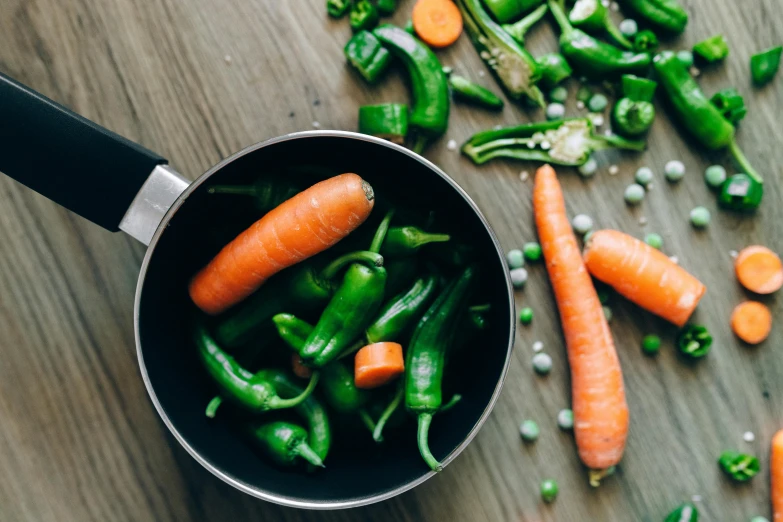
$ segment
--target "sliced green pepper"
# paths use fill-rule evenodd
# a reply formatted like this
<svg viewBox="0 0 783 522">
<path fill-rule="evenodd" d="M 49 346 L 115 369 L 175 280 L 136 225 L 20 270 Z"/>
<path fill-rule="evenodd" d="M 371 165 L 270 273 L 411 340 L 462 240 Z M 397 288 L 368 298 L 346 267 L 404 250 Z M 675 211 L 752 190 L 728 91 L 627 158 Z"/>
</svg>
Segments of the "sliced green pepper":
<svg viewBox="0 0 783 522">
<path fill-rule="evenodd" d="M 525 37 L 531 28 L 539 22 L 548 11 L 548 7 L 546 3 L 542 3 L 541 5 L 525 16 L 513 24 L 503 24 L 501 27 L 517 41 L 520 45 L 524 45 Z"/>
<path fill-rule="evenodd" d="M 758 459 L 754 456 L 732 451 L 725 451 L 720 456 L 718 462 L 722 470 L 729 476 L 736 481 L 741 482 L 745 482 L 753 478 L 760 470 L 760 464 Z"/>
<path fill-rule="evenodd" d="M 679 332 L 677 342 L 679 350 L 682 354 L 694 359 L 704 357 L 709 352 L 713 339 L 706 327 L 699 325 L 688 325 Z"/>
<path fill-rule="evenodd" d="M 688 14 L 676 0 L 618 0 L 621 5 L 630 9 L 638 15 L 642 19 L 670 32 L 679 33 L 683 32 L 688 22 Z"/>
<path fill-rule="evenodd" d="M 506 23 L 516 19 L 522 14 L 532 9 L 543 2 L 543 0 L 482 0 L 485 6 L 499 23 Z"/>
<path fill-rule="evenodd" d="M 379 23 L 379 13 L 377 7 L 368 0 L 356 0 L 351 8 L 349 15 L 349 22 L 352 29 L 356 32 L 364 30 L 371 30 Z"/>
<path fill-rule="evenodd" d="M 491 109 L 498 110 L 503 108 L 505 102 L 494 93 L 488 89 L 472 82 L 463 77 L 456 75 L 449 76 L 449 84 L 455 97 L 471 102 L 477 105 Z"/>
<path fill-rule="evenodd" d="M 335 18 L 339 18 L 347 14 L 351 7 L 352 1 L 350 0 L 327 0 L 326 5 L 327 11 L 329 15 Z"/>
<path fill-rule="evenodd" d="M 779 46 L 761 52 L 752 56 L 750 62 L 752 79 L 756 85 L 760 86 L 770 82 L 778 72 L 780 66 L 781 58 L 783 54 L 783 46 Z"/>
<path fill-rule="evenodd" d="M 408 108 L 406 104 L 390 103 L 384 104 L 363 106 L 359 108 L 358 127 L 360 133 L 374 136 L 389 140 L 394 143 L 400 144 L 404 143 L 408 128 Z"/>
<path fill-rule="evenodd" d="M 698 511 L 695 505 L 691 503 L 685 503 L 677 508 L 667 516 L 664 522 L 698 522 Z"/>
<path fill-rule="evenodd" d="M 569 78 L 573 72 L 565 57 L 558 53 L 550 53 L 540 57 L 537 61 L 542 76 L 540 82 L 543 87 L 552 88 Z"/>
<path fill-rule="evenodd" d="M 612 129 L 620 134 L 629 137 L 637 137 L 648 131 L 652 125 L 655 119 L 655 107 L 651 102 L 641 101 L 635 101 L 628 98 L 622 98 L 616 103 L 612 112 L 613 124 Z"/>
<path fill-rule="evenodd" d="M 383 46 L 379 40 L 369 31 L 360 31 L 353 36 L 346 45 L 344 49 L 344 54 L 349 62 L 361 75 L 364 79 L 370 83 L 375 83 L 388 68 L 391 62 L 392 56 Z"/>
<path fill-rule="evenodd" d="M 758 182 L 746 174 L 740 173 L 729 177 L 725 180 L 721 186 L 721 190 L 718 201 L 723 208 L 740 211 L 753 211 L 759 206 L 763 197 L 763 185 Z"/>
<path fill-rule="evenodd" d="M 568 17 L 571 24 L 575 27 L 591 33 L 607 33 L 614 42 L 623 47 L 629 50 L 633 48 L 633 44 L 621 33 L 619 29 L 612 21 L 610 17 L 608 8 L 599 0 L 577 0 Z"/>
<path fill-rule="evenodd" d="M 715 35 L 694 45 L 693 52 L 708 62 L 713 63 L 725 59 L 729 53 L 729 47 L 722 35 Z"/>
<path fill-rule="evenodd" d="M 659 40 L 656 34 L 650 30 L 644 30 L 639 32 L 634 36 L 632 48 L 634 52 L 641 53 L 652 53 L 656 51 L 659 45 Z"/>
<path fill-rule="evenodd" d="M 744 99 L 735 88 L 726 88 L 714 94 L 710 100 L 713 105 L 719 110 L 725 119 L 735 126 L 744 118 L 747 112 L 745 105 Z"/>
</svg>

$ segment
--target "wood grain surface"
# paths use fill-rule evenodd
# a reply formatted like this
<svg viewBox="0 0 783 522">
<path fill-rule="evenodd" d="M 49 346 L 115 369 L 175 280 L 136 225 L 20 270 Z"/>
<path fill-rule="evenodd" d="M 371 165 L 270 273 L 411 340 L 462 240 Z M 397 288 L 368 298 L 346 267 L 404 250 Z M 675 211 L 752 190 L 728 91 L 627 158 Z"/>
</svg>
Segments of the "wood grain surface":
<svg viewBox="0 0 783 522">
<path fill-rule="evenodd" d="M 531 267 L 528 287 L 517 294 L 517 306 L 530 305 L 536 310 L 532 326 L 520 328 L 507 383 L 495 411 L 472 445 L 441 475 L 392 501 L 348 511 L 318 513 L 278 507 L 246 496 L 213 477 L 184 452 L 156 416 L 139 375 L 133 341 L 132 301 L 144 248 L 124 235 L 108 233 L 3 177 L 0 184 L 0 521 L 182 521 L 231 520 L 306 521 L 659 521 L 677 504 L 699 494 L 703 520 L 740 522 L 768 512 L 767 455 L 771 435 L 783 425 L 783 329 L 780 296 L 765 298 L 778 321 L 769 340 L 759 347 L 742 346 L 730 333 L 728 318 L 732 307 L 748 296 L 733 279 L 730 252 L 755 242 L 783 251 L 783 217 L 781 119 L 783 112 L 783 76 L 762 90 L 751 87 L 747 62 L 754 51 L 783 43 L 779 0 L 684 0 L 692 19 L 685 35 L 665 46 L 683 48 L 720 31 L 726 35 L 732 51 L 726 63 L 704 71 L 700 79 L 707 93 L 732 85 L 745 94 L 749 112 L 738 133 L 741 146 L 767 179 L 764 207 L 753 217 L 720 212 L 701 178 L 704 167 L 715 162 L 731 165 L 724 153 L 707 154 L 681 136 L 664 112 L 658 117 L 645 154 L 599 155 L 599 174 L 587 182 L 566 169 L 561 170 L 569 212 L 591 214 L 599 227 L 615 227 L 638 236 L 654 231 L 663 235 L 666 250 L 710 288 L 696 315 L 716 336 L 711 355 L 696 365 L 685 364 L 673 351 L 674 329 L 616 297 L 612 327 L 625 375 L 631 418 L 629 443 L 620 471 L 597 491 L 589 489 L 570 434 L 557 430 L 555 413 L 569 404 L 569 379 L 559 322 L 542 265 Z M 207 0 L 0 0 L 0 70 L 101 124 L 163 154 L 191 180 L 225 156 L 249 144 L 284 133 L 314 127 L 355 130 L 359 104 L 409 99 L 402 74 L 396 72 L 374 89 L 367 86 L 345 65 L 341 49 L 351 33 L 346 20 L 329 20 L 321 0 L 220 2 Z M 535 238 L 531 212 L 531 182 L 520 181 L 520 170 L 533 172 L 534 164 L 495 162 L 478 169 L 446 145 L 450 139 L 459 143 L 479 129 L 543 118 L 510 103 L 500 115 L 454 104 L 449 132 L 425 154 L 448 172 L 475 198 L 508 250 Z M 718 453 L 731 447 L 760 455 L 764 471 L 750 484 L 734 486 L 717 470 Z M 438 56 L 461 74 L 497 90 L 466 37 Z M 653 189 L 639 207 L 628 209 L 621 195 L 640 165 L 650 165 L 657 174 Z M 531 372 L 532 342 L 539 340 L 554 359 L 553 373 L 544 379 Z M 557 48 L 550 21 L 535 29 L 527 44 L 536 56 Z M 522 445 L 517 427 L 524 418 L 537 419 L 543 433 L 536 445 Z M 544 478 L 557 478 L 562 492 L 553 506 L 540 503 L 537 484 Z M 674 187 L 662 179 L 663 164 L 680 158 L 689 170 L 685 179 Z M 664 347 L 657 359 L 641 355 L 640 338 L 651 331 L 663 335 Z M 687 218 L 695 205 L 705 205 L 714 216 L 708 229 L 695 232 Z M 404 0 L 393 21 L 405 23 L 413 1 Z M 743 442 L 745 431 L 755 432 L 755 442 Z M 620 167 L 617 176 L 607 173 L 613 163 Z M 577 114 L 572 95 L 567 110 Z"/>
</svg>

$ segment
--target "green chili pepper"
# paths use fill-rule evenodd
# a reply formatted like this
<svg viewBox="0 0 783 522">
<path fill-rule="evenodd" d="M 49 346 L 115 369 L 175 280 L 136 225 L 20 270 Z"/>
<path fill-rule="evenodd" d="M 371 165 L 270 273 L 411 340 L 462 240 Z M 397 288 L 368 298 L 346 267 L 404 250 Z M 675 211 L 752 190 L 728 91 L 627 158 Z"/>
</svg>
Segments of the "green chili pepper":
<svg viewBox="0 0 783 522">
<path fill-rule="evenodd" d="M 431 274 L 417 279 L 407 292 L 393 298 L 383 307 L 376 318 L 366 331 L 366 336 L 369 343 L 374 343 L 384 341 L 396 341 L 424 312 L 434 296 L 438 286 L 438 276 Z"/>
<path fill-rule="evenodd" d="M 724 451 L 720 456 L 718 462 L 724 472 L 736 481 L 743 482 L 750 480 L 759 472 L 760 468 L 759 460 L 754 456 L 732 451 Z"/>
<path fill-rule="evenodd" d="M 351 8 L 351 0 L 326 0 L 326 12 L 331 16 L 335 18 L 341 18 L 346 15 Z"/>
<path fill-rule="evenodd" d="M 671 32 L 680 33 L 684 30 L 688 20 L 688 14 L 676 0 L 618 0 L 621 5 L 630 9 L 639 17 L 661 28 Z"/>
<path fill-rule="evenodd" d="M 706 97 L 695 80 L 673 52 L 665 51 L 655 56 L 654 66 L 664 92 L 671 103 L 675 115 L 683 127 L 699 142 L 707 148 L 714 150 L 728 148 L 737 162 L 748 176 L 761 185 L 763 180 L 744 155 L 736 142 L 734 127 Z"/>
<path fill-rule="evenodd" d="M 451 75 L 449 79 L 449 84 L 455 97 L 465 100 L 486 108 L 498 110 L 503 108 L 504 102 L 494 93 L 488 89 L 472 82 L 463 77 L 456 75 Z"/>
<path fill-rule="evenodd" d="M 541 123 L 527 124 L 496 130 L 483 131 L 472 136 L 462 147 L 462 152 L 478 165 L 499 157 L 536 161 L 571 166 L 580 166 L 587 162 L 594 151 L 612 148 L 617 148 L 641 151 L 646 147 L 644 141 L 630 141 L 615 135 L 607 136 L 595 134 L 591 120 L 585 118 L 580 118 Z"/>
<path fill-rule="evenodd" d="M 344 49 L 344 54 L 349 62 L 367 82 L 374 83 L 379 79 L 388 68 L 391 62 L 392 56 L 383 46 L 379 40 L 370 31 L 359 31 L 349 40 Z"/>
<path fill-rule="evenodd" d="M 383 440 L 382 432 L 387 424 L 394 414 L 400 411 L 399 407 L 402 402 L 405 388 L 404 385 L 404 381 L 400 381 L 397 387 L 397 390 L 386 408 L 381 413 L 373 431 L 373 438 L 377 443 Z"/>
<path fill-rule="evenodd" d="M 442 467 L 429 450 L 428 435 L 432 417 L 442 405 L 442 380 L 446 353 L 451 343 L 455 324 L 464 307 L 477 272 L 476 267 L 470 266 L 443 291 L 418 323 L 408 348 L 405 367 L 405 402 L 407 410 L 418 416 L 418 443 L 421 455 L 433 471 L 440 471 Z"/>
<path fill-rule="evenodd" d="M 656 115 L 654 106 L 651 102 L 641 101 L 634 101 L 629 98 L 621 98 L 615 105 L 612 113 L 613 121 L 613 130 L 627 137 L 636 137 L 641 135 L 648 131 L 652 125 Z"/>
<path fill-rule="evenodd" d="M 634 36 L 632 48 L 634 52 L 641 53 L 652 53 L 656 51 L 659 45 L 659 41 L 657 36 L 652 30 L 644 30 L 639 32 Z"/>
<path fill-rule="evenodd" d="M 307 443 L 308 432 L 303 428 L 288 422 L 276 421 L 255 426 L 251 430 L 253 439 L 270 459 L 279 465 L 286 466 L 294 465 L 299 457 L 315 466 L 325 467 L 320 457 Z"/>
<path fill-rule="evenodd" d="M 763 185 L 758 182 L 746 174 L 741 173 L 731 176 L 722 183 L 718 202 L 724 208 L 741 211 L 750 211 L 755 210 L 759 206 L 763 196 Z"/>
<path fill-rule="evenodd" d="M 627 49 L 632 49 L 633 45 L 621 32 L 617 26 L 613 23 L 610 17 L 608 8 L 599 0 L 577 0 L 568 17 L 571 25 L 590 33 L 607 33 L 614 42 Z"/>
<path fill-rule="evenodd" d="M 208 194 L 224 194 L 249 196 L 253 197 L 256 208 L 261 212 L 266 213 L 292 197 L 302 191 L 301 187 L 295 185 L 291 183 L 282 183 L 276 180 L 265 178 L 259 178 L 256 182 L 251 185 L 213 185 L 208 188 Z"/>
<path fill-rule="evenodd" d="M 780 66 L 781 58 L 783 54 L 783 46 L 779 46 L 761 52 L 752 56 L 750 62 L 751 73 L 754 83 L 759 86 L 769 83 L 774 78 L 778 71 Z"/>
<path fill-rule="evenodd" d="M 548 6 L 544 3 L 526 15 L 513 24 L 503 24 L 501 27 L 521 45 L 524 45 L 525 36 L 533 26 L 541 20 L 548 10 Z"/>
<path fill-rule="evenodd" d="M 525 12 L 530 10 L 544 1 L 542 0 L 484 0 L 484 4 L 494 17 L 500 23 L 506 23 L 516 19 Z"/>
<path fill-rule="evenodd" d="M 408 287 L 416 278 L 418 274 L 418 259 L 414 256 L 401 257 L 403 258 L 391 259 L 385 263 L 387 274 L 386 295 L 397 295 Z"/>
<path fill-rule="evenodd" d="M 695 505 L 691 503 L 685 503 L 677 508 L 667 516 L 664 522 L 698 522 L 698 511 Z"/>
<path fill-rule="evenodd" d="M 699 56 L 709 63 L 713 63 L 725 59 L 729 53 L 729 48 L 723 36 L 724 35 L 716 35 L 706 39 L 694 45 L 693 50 L 694 54 Z"/>
<path fill-rule="evenodd" d="M 388 16 L 392 15 L 395 11 L 397 7 L 397 0 L 377 0 L 376 5 L 379 12 L 382 16 Z"/>
<path fill-rule="evenodd" d="M 242 367 L 229 355 L 218 346 L 203 326 L 197 326 L 195 333 L 195 338 L 199 351 L 200 358 L 207 372 L 218 385 L 225 396 L 239 405 L 251 411 L 260 412 L 278 409 L 290 408 L 298 405 L 308 397 L 317 383 L 319 376 L 318 372 L 314 372 L 309 384 L 302 394 L 297 397 L 286 399 L 281 398 L 278 394 L 274 384 L 262 374 L 252 374 Z"/>
<path fill-rule="evenodd" d="M 429 233 L 424 231 L 417 227 L 411 226 L 395 227 L 389 229 L 381 249 L 381 253 L 385 256 L 397 257 L 408 256 L 414 254 L 423 246 L 432 243 L 440 243 L 450 241 L 450 236 L 446 234 Z"/>
<path fill-rule="evenodd" d="M 594 78 L 605 79 L 624 74 L 644 74 L 649 68 L 651 60 L 649 54 L 623 51 L 609 44 L 600 41 L 580 30 L 573 27 L 566 16 L 561 0 L 548 0 L 550 8 L 561 30 L 560 43 L 561 52 L 572 65 L 588 78 Z"/>
<path fill-rule="evenodd" d="M 553 87 L 561 83 L 572 75 L 572 69 L 564 57 L 558 53 L 550 53 L 540 57 L 537 62 L 542 76 L 539 84 L 545 87 Z"/>
<path fill-rule="evenodd" d="M 726 88 L 714 94 L 710 100 L 713 105 L 719 110 L 725 119 L 735 126 L 744 118 L 747 112 L 745 105 L 744 99 L 735 88 Z"/>
<path fill-rule="evenodd" d="M 352 6 L 349 15 L 349 22 L 352 29 L 356 32 L 363 30 L 371 30 L 379 23 L 379 12 L 375 5 L 368 0 L 356 0 Z"/>
<path fill-rule="evenodd" d="M 530 99 L 542 108 L 546 105 L 543 94 L 536 85 L 541 76 L 537 63 L 531 54 L 515 41 L 503 28 L 493 21 L 483 8 L 479 0 L 455 0 L 463 16 L 464 26 L 481 58 L 487 65 L 509 96 L 514 99 L 520 99 L 524 96 Z"/>
<path fill-rule="evenodd" d="M 409 125 L 418 135 L 413 151 L 421 152 L 428 141 L 441 135 L 446 131 L 449 114 L 449 105 L 448 82 L 436 55 L 423 43 L 405 31 L 393 25 L 387 24 L 376 28 L 373 33 L 391 53 L 401 58 L 409 74 L 412 88 L 414 101 L 409 119 Z"/>
<path fill-rule="evenodd" d="M 403 143 L 407 134 L 408 126 L 408 108 L 406 104 L 392 103 L 364 106 L 359 108 L 358 128 L 360 133 L 374 136 L 389 140 L 394 143 L 401 144 Z"/>
<path fill-rule="evenodd" d="M 699 358 L 703 357 L 709 352 L 713 339 L 706 327 L 699 325 L 688 325 L 679 332 L 677 342 L 680 352 L 685 355 L 692 358 Z"/>
</svg>

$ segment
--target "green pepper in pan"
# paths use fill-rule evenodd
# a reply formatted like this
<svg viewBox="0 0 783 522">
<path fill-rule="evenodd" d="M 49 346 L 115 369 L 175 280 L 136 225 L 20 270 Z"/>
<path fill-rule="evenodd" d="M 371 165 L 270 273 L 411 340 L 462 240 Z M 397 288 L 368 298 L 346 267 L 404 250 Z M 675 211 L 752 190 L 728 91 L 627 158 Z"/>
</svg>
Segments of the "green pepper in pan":
<svg viewBox="0 0 783 522">
<path fill-rule="evenodd" d="M 373 34 L 390 52 L 401 59 L 408 72 L 413 93 L 413 103 L 409 117 L 409 126 L 417 135 L 413 150 L 420 153 L 429 141 L 445 133 L 448 124 L 449 112 L 449 99 L 447 78 L 437 57 L 432 50 L 415 37 L 394 25 L 386 24 L 374 29 Z"/>
<path fill-rule="evenodd" d="M 449 79 L 449 84 L 455 97 L 489 109 L 499 110 L 503 108 L 504 102 L 494 93 L 488 89 L 472 82 L 463 77 L 456 75 L 451 75 Z"/>
<path fill-rule="evenodd" d="M 377 8 L 373 3 L 368 0 L 355 0 L 349 14 L 349 22 L 352 29 L 356 32 L 364 30 L 371 30 L 379 23 L 379 13 Z"/>
<path fill-rule="evenodd" d="M 573 67 L 577 69 L 588 78 L 607 79 L 625 74 L 645 74 L 649 68 L 651 60 L 650 55 L 646 53 L 635 53 L 621 50 L 609 44 L 599 41 L 581 30 L 573 27 L 565 13 L 562 0 L 548 0 L 550 8 L 561 30 L 560 43 L 561 52 Z"/>
<path fill-rule="evenodd" d="M 408 130 L 408 108 L 406 104 L 392 103 L 364 106 L 359 108 L 358 127 L 360 133 L 382 138 L 398 144 L 403 144 Z"/>
<path fill-rule="evenodd" d="M 405 401 L 406 409 L 418 417 L 418 444 L 422 457 L 433 471 L 440 471 L 442 466 L 429 450 L 428 435 L 433 415 L 443 406 L 442 393 L 442 383 L 446 354 L 452 341 L 455 324 L 464 308 L 477 274 L 477 267 L 470 266 L 445 289 L 427 311 L 417 325 L 407 351 L 405 369 Z"/>
<path fill-rule="evenodd" d="M 213 185 L 208 188 L 207 192 L 210 194 L 223 194 L 249 196 L 253 198 L 256 208 L 261 212 L 266 213 L 300 192 L 302 188 L 290 183 L 282 183 L 277 180 L 266 178 L 259 178 L 256 182 L 251 185 Z"/>
<path fill-rule="evenodd" d="M 620 46 L 626 49 L 632 49 L 633 45 L 622 33 L 619 29 L 612 21 L 610 17 L 608 8 L 599 0 L 577 0 L 568 16 L 570 22 L 572 26 L 590 33 L 607 33 L 612 40 Z"/>
<path fill-rule="evenodd" d="M 627 137 L 637 137 L 648 131 L 654 121 L 656 113 L 652 101 L 657 83 L 651 80 L 630 75 L 623 75 L 622 82 L 623 98 L 619 99 L 615 105 L 612 113 L 613 121 L 613 130 Z"/>
<path fill-rule="evenodd" d="M 536 85 L 542 76 L 535 58 L 512 38 L 503 28 L 493 21 L 483 8 L 479 0 L 455 0 L 463 17 L 464 26 L 481 58 L 486 63 L 509 96 L 514 99 L 528 98 L 541 107 L 545 106 L 544 96 Z"/>
<path fill-rule="evenodd" d="M 449 234 L 439 234 L 426 232 L 415 226 L 405 226 L 403 227 L 393 227 L 389 229 L 380 251 L 383 256 L 400 257 L 413 255 L 423 246 L 432 243 L 439 243 L 451 241 Z"/>
<path fill-rule="evenodd" d="M 521 45 L 524 45 L 525 37 L 529 30 L 541 20 L 548 10 L 546 3 L 542 3 L 541 5 L 513 24 L 503 24 L 501 27 Z"/>
<path fill-rule="evenodd" d="M 516 19 L 522 14 L 530 10 L 543 2 L 543 0 L 484 0 L 484 4 L 489 12 L 493 15 L 496 20 L 501 23 L 506 23 Z"/>
<path fill-rule="evenodd" d="M 416 280 L 412 286 L 404 293 L 391 299 L 386 303 L 372 323 L 366 330 L 366 337 L 368 344 L 385 341 L 398 341 L 400 337 L 424 312 L 434 296 L 438 286 L 438 277 L 432 273 Z"/>
<path fill-rule="evenodd" d="M 683 32 L 688 21 L 688 14 L 678 2 L 677 0 L 618 0 L 621 5 L 628 8 L 632 11 L 640 18 L 660 28 L 670 32 L 679 33 Z"/>
<path fill-rule="evenodd" d="M 664 522 L 698 522 L 698 511 L 695 505 L 691 503 L 685 503 L 677 508 L 667 516 Z"/>
<path fill-rule="evenodd" d="M 388 68 L 392 59 L 392 55 L 386 50 L 378 39 L 370 31 L 359 31 L 349 40 L 344 49 L 344 54 L 349 62 L 367 82 L 374 83 L 379 79 Z"/>
<path fill-rule="evenodd" d="M 283 466 L 290 466 L 295 464 L 300 458 L 315 466 L 325 467 L 322 460 L 314 450 L 307 443 L 308 433 L 304 428 L 288 422 L 276 421 L 253 426 L 250 431 L 253 440 L 264 452 L 267 456 L 277 464 Z"/>
<path fill-rule="evenodd" d="M 407 256 L 385 261 L 385 267 L 387 271 L 387 287 L 386 295 L 396 295 L 405 290 L 418 277 L 418 259 L 414 256 Z"/>
</svg>

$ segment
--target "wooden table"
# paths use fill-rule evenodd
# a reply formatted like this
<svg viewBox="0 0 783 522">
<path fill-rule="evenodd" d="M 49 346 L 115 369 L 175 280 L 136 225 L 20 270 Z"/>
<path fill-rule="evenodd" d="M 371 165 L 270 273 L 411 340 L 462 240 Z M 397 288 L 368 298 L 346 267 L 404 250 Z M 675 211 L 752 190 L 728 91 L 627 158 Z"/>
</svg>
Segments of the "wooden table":
<svg viewBox="0 0 783 522">
<path fill-rule="evenodd" d="M 783 330 L 780 297 L 764 298 L 778 320 L 770 340 L 756 348 L 741 345 L 732 335 L 727 321 L 732 307 L 748 296 L 733 279 L 731 251 L 756 242 L 783 251 L 780 130 L 783 111 L 783 77 L 760 91 L 749 85 L 748 59 L 754 51 L 783 43 L 778 0 L 685 0 L 692 18 L 686 35 L 668 45 L 686 47 L 719 31 L 726 35 L 732 50 L 726 63 L 704 71 L 700 79 L 707 92 L 734 85 L 745 95 L 749 111 L 739 130 L 739 142 L 767 180 L 764 208 L 751 218 L 719 211 L 701 176 L 710 163 L 731 164 L 724 154 L 708 154 L 683 138 L 664 113 L 657 119 L 648 152 L 640 155 L 599 155 L 600 173 L 589 181 L 561 170 L 569 212 L 591 214 L 599 227 L 614 227 L 638 236 L 655 231 L 664 236 L 665 249 L 710 287 L 695 319 L 708 325 L 716 338 L 710 356 L 696 365 L 682 363 L 671 348 L 675 329 L 615 297 L 612 327 L 625 374 L 632 423 L 626 455 L 617 475 L 596 491 L 589 489 L 570 434 L 557 430 L 555 413 L 569 404 L 569 378 L 557 315 L 542 265 L 531 267 L 528 288 L 517 293 L 517 305 L 535 308 L 533 325 L 520 328 L 506 387 L 494 413 L 472 445 L 444 473 L 412 491 L 382 504 L 348 511 L 320 513 L 283 508 L 245 496 L 213 477 L 183 451 L 158 419 L 139 376 L 133 342 L 132 301 L 144 248 L 129 237 L 104 231 L 4 177 L 0 179 L 0 448 L 0 521 L 214 520 L 357 521 L 442 520 L 465 521 L 659 521 L 677 504 L 698 494 L 704 521 L 745 521 L 758 514 L 769 516 L 767 466 L 769 437 L 783 425 Z M 350 33 L 347 22 L 329 20 L 321 0 L 216 2 L 209 0 L 3 0 L 0 21 L 0 69 L 80 113 L 167 156 L 184 175 L 193 179 L 218 160 L 245 146 L 276 135 L 314 127 L 355 130 L 358 105 L 408 99 L 402 74 L 395 73 L 378 87 L 368 88 L 345 65 L 341 50 Z M 511 104 L 499 115 L 454 104 L 448 134 L 427 151 L 427 156 L 445 169 L 475 198 L 508 250 L 534 238 L 529 182 L 520 181 L 520 170 L 533 172 L 534 164 L 497 162 L 478 169 L 446 145 L 450 139 L 460 143 L 476 130 L 544 117 Z M 750 485 L 734 486 L 717 470 L 716 457 L 728 447 L 756 453 L 765 469 Z M 466 37 L 441 54 L 442 62 L 471 78 L 497 89 Z M 637 166 L 650 165 L 656 173 L 654 188 L 639 207 L 628 209 L 622 195 Z M 555 361 L 550 377 L 536 377 L 531 369 L 532 343 L 540 339 Z M 543 23 L 529 39 L 529 48 L 537 55 L 557 48 L 549 23 Z M 523 446 L 517 428 L 525 417 L 539 421 L 543 435 L 535 445 Z M 639 339 L 650 331 L 663 335 L 664 347 L 657 359 L 642 356 Z M 557 478 L 562 492 L 555 505 L 542 505 L 537 494 L 539 481 Z M 689 170 L 684 181 L 672 186 L 662 179 L 663 164 L 680 158 Z M 695 205 L 705 205 L 714 216 L 708 229 L 696 232 L 687 220 Z M 393 20 L 404 24 L 413 2 L 406 0 Z M 746 430 L 755 433 L 755 442 L 743 442 Z M 577 114 L 572 95 L 567 111 Z"/>
</svg>

